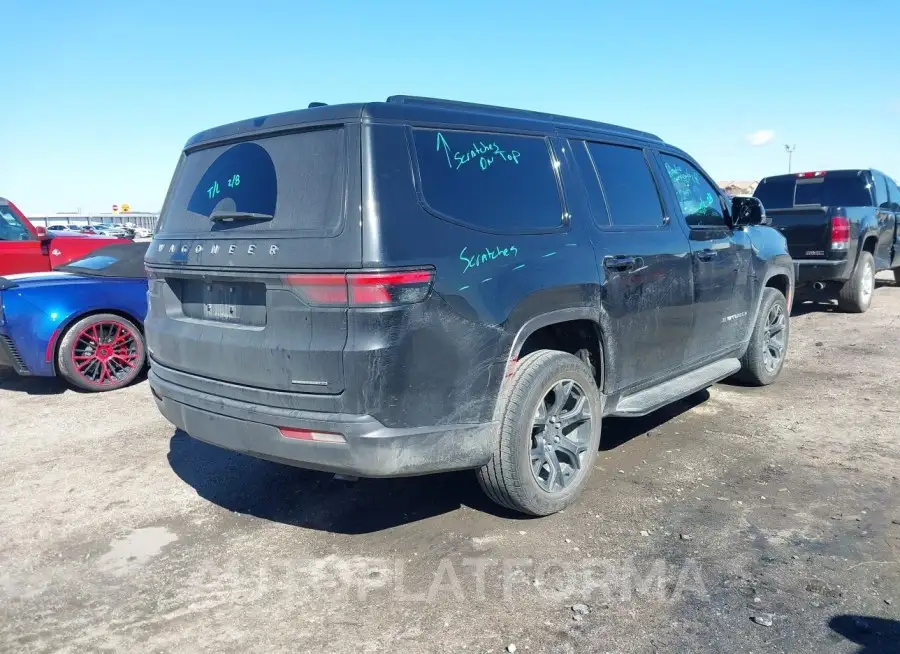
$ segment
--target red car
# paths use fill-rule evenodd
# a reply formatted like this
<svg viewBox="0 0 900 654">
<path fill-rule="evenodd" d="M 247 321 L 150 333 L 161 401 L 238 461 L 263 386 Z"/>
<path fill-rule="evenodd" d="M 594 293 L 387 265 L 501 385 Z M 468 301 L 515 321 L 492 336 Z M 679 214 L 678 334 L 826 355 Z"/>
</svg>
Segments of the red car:
<svg viewBox="0 0 900 654">
<path fill-rule="evenodd" d="M 50 233 L 43 227 L 34 227 L 12 202 L 0 197 L 0 276 L 18 273 L 48 271 L 77 259 L 83 258 L 86 254 L 98 248 L 115 243 L 128 243 L 127 239 L 119 239 L 76 234 L 57 235 Z"/>
</svg>

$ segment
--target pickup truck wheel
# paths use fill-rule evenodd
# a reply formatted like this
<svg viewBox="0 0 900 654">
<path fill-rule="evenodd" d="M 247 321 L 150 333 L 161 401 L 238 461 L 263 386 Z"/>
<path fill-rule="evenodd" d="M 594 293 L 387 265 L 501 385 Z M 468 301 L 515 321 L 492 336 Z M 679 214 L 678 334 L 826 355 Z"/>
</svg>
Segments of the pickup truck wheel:
<svg viewBox="0 0 900 654">
<path fill-rule="evenodd" d="M 62 337 L 57 358 L 57 367 L 60 375 L 69 383 L 79 388 L 90 391 L 106 391 L 121 388 L 131 383 L 143 369 L 145 361 L 145 347 L 141 331 L 130 321 L 116 314 L 95 314 L 81 319 L 69 328 Z"/>
<path fill-rule="evenodd" d="M 762 386 L 770 384 L 776 380 L 783 366 L 789 340 L 790 324 L 785 296 L 778 290 L 770 287 L 765 287 L 761 304 L 748 348 L 741 360 L 742 367 L 736 377 L 740 380 L 753 385 Z"/>
<path fill-rule="evenodd" d="M 868 310 L 871 304 L 874 291 L 875 273 L 874 260 L 871 253 L 863 251 L 860 255 L 851 277 L 840 289 L 838 299 L 838 305 L 841 310 L 853 313 L 862 313 Z"/>
<path fill-rule="evenodd" d="M 588 478 L 598 451 L 601 431 L 601 400 L 599 390 L 588 366 L 580 359 L 568 353 L 551 350 L 539 350 L 521 358 L 502 398 L 499 437 L 491 460 L 478 471 L 479 483 L 490 498 L 502 506 L 531 515 L 542 516 L 557 512 L 569 505 L 579 494 Z"/>
</svg>

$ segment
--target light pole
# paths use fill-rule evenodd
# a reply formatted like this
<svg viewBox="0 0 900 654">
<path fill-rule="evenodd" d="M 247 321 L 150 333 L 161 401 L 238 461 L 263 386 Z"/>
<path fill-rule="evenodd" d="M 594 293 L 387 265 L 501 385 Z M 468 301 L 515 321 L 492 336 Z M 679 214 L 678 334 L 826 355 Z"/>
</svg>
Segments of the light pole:
<svg viewBox="0 0 900 654">
<path fill-rule="evenodd" d="M 796 145 L 789 145 L 785 144 L 784 148 L 788 155 L 788 173 L 791 173 L 792 155 L 796 148 Z"/>
</svg>

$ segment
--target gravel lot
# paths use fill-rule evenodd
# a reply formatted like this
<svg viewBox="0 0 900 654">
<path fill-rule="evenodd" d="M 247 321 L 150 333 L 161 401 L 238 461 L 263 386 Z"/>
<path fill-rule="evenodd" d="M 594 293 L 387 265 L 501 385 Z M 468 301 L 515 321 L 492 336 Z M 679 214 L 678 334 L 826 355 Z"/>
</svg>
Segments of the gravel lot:
<svg viewBox="0 0 900 654">
<path fill-rule="evenodd" d="M 778 384 L 762 390 L 721 384 L 641 420 L 607 420 L 598 465 L 582 501 L 561 514 L 536 521 L 506 514 L 483 499 L 471 474 L 351 483 L 214 449 L 176 432 L 156 413 L 146 382 L 114 394 L 86 395 L 45 380 L 21 380 L 0 371 L 0 479 L 0 650 L 270 651 L 675 652 L 899 652 L 900 637 L 900 288 L 882 274 L 872 309 L 865 316 L 839 314 L 826 306 L 796 305 L 787 366 Z"/>
</svg>

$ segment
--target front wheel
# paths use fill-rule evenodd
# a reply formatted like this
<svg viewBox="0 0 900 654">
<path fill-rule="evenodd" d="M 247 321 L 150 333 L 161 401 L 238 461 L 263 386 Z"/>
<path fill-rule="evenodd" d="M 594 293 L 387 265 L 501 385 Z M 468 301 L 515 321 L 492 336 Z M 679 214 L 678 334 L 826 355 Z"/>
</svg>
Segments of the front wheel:
<svg viewBox="0 0 900 654">
<path fill-rule="evenodd" d="M 741 369 L 736 376 L 740 380 L 756 386 L 769 385 L 777 379 L 783 366 L 787 350 L 790 330 L 790 323 L 785 296 L 778 290 L 767 286 L 764 290 L 760 308 L 747 350 L 741 360 Z"/>
<path fill-rule="evenodd" d="M 490 498 L 499 504 L 511 509 L 536 516 L 548 515 L 559 511 L 574 501 L 586 483 L 598 452 L 601 429 L 601 403 L 600 394 L 590 369 L 581 359 L 565 352 L 550 350 L 539 350 L 521 358 L 504 395 L 499 436 L 491 461 L 478 471 L 479 483 Z"/>
<path fill-rule="evenodd" d="M 143 368 L 145 361 L 145 348 L 142 334 L 135 324 L 119 315 L 111 314 L 95 314 L 81 319 L 69 328 L 61 339 L 57 360 L 57 365 L 60 375 L 73 386 L 90 391 L 106 391 L 121 388 L 133 382 Z"/>
<path fill-rule="evenodd" d="M 838 305 L 841 310 L 853 313 L 862 313 L 868 310 L 871 304 L 875 285 L 875 272 L 874 259 L 871 253 L 864 250 L 860 255 L 850 279 L 844 283 L 839 292 Z"/>
</svg>

